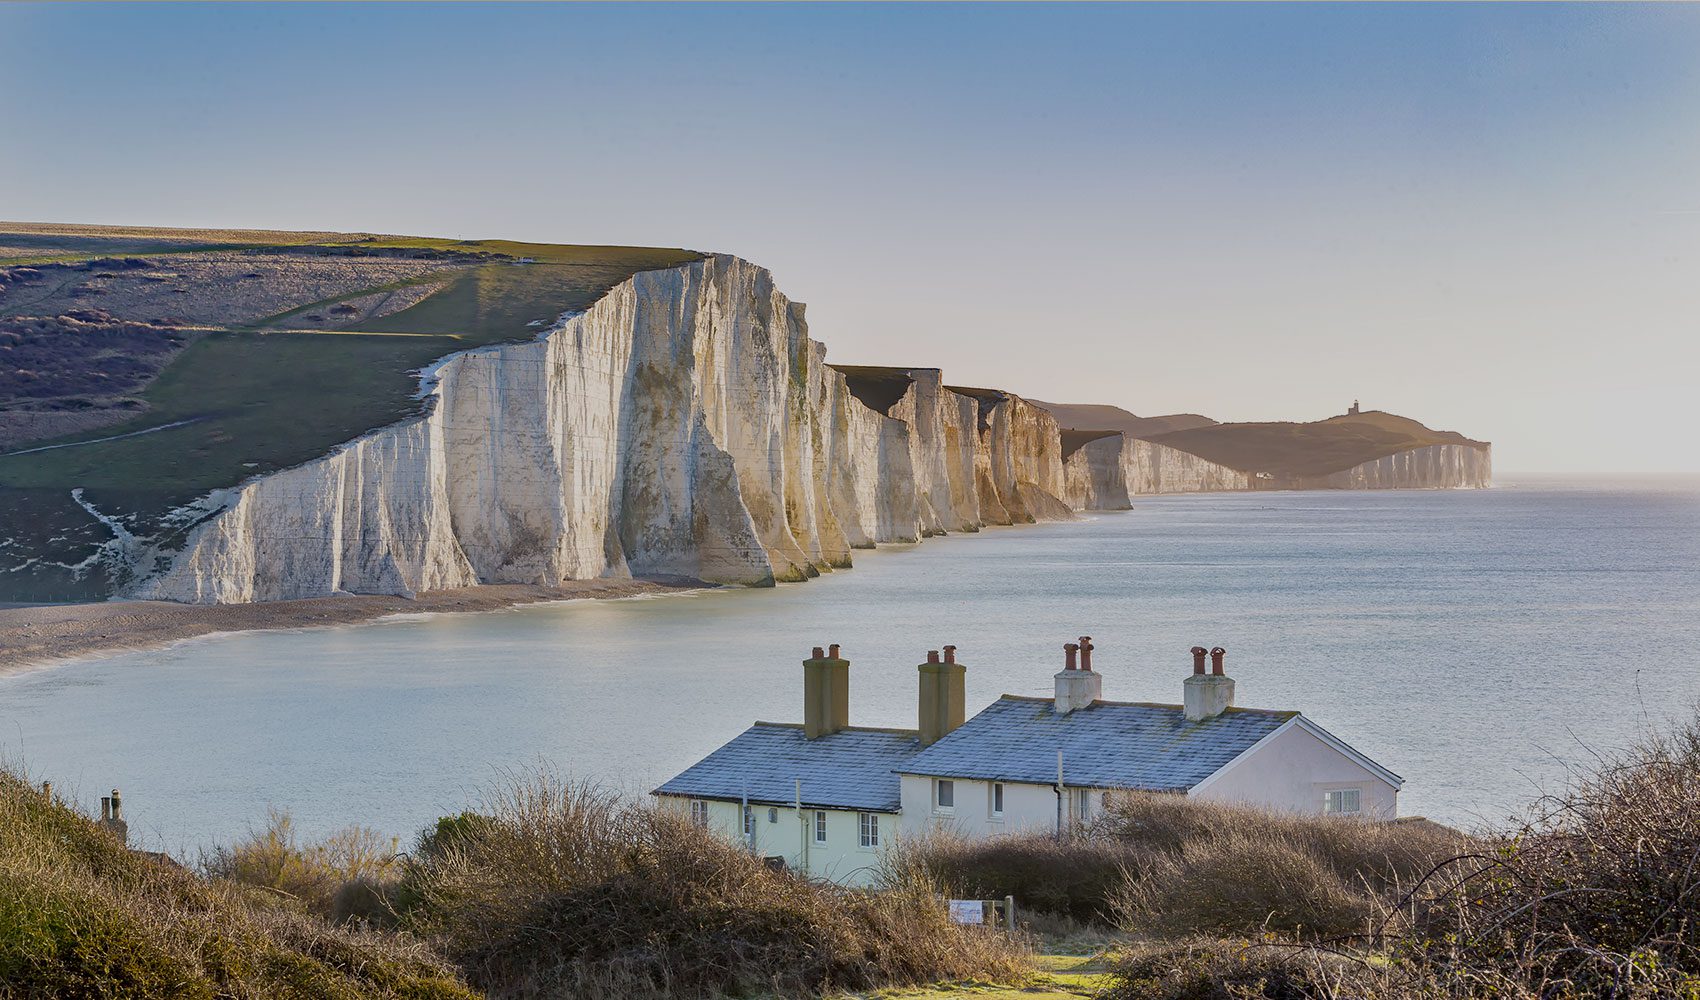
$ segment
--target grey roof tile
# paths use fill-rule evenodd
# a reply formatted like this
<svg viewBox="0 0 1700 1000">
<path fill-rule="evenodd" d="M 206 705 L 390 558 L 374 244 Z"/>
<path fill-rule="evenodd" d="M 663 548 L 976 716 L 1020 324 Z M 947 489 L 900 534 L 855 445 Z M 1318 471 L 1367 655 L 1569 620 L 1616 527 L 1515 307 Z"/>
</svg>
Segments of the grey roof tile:
<svg viewBox="0 0 1700 1000">
<path fill-rule="evenodd" d="M 656 789 L 654 793 L 738 801 L 747 793 L 751 801 L 766 804 L 789 804 L 794 800 L 796 780 L 801 779 L 804 806 L 897 812 L 900 804 L 898 769 L 920 749 L 916 732 L 854 727 L 808 741 L 800 725 L 760 722 Z"/>
<path fill-rule="evenodd" d="M 1235 708 L 1202 722 L 1188 722 L 1180 706 L 1105 702 L 1058 717 L 1052 700 L 1005 695 L 948 735 L 899 766 L 903 773 L 942 777 L 1047 784 L 1056 782 L 1058 749 L 1063 751 L 1065 785 L 1183 792 L 1192 787 L 1300 713 Z"/>
</svg>

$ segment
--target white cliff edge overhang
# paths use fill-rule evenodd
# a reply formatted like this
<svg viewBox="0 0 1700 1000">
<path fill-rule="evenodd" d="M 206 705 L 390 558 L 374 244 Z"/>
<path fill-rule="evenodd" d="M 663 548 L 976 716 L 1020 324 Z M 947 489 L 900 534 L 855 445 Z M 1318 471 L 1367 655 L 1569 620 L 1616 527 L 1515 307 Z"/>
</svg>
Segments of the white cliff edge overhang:
<svg viewBox="0 0 1700 1000">
<path fill-rule="evenodd" d="M 680 576 L 712 583 L 756 585 L 798 581 L 850 563 L 850 549 L 997 524 L 1071 517 L 1058 426 L 1049 413 L 1007 392 L 946 389 L 937 370 L 913 369 L 903 395 L 883 413 L 854 398 L 845 375 L 825 364 L 825 346 L 809 339 L 802 307 L 778 292 L 768 271 L 733 256 L 714 256 L 677 268 L 639 273 L 535 340 L 464 352 L 432 366 L 421 415 L 367 433 L 321 458 L 220 492 L 178 548 L 140 552 L 135 564 L 147 568 L 129 596 L 203 603 L 235 603 L 361 593 L 399 594 L 491 583 L 553 584 L 597 577 Z"/>
</svg>

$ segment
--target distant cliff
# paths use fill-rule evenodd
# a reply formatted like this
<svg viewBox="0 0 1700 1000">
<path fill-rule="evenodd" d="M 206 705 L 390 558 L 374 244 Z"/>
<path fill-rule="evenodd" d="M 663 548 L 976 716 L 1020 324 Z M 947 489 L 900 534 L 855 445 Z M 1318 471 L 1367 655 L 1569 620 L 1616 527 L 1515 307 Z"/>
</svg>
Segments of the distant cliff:
<svg viewBox="0 0 1700 1000">
<path fill-rule="evenodd" d="M 320 459 L 216 493 L 201 504 L 200 521 L 179 547 L 140 553 L 135 596 L 202 602 L 274 600 L 352 592 L 399 593 L 494 582 L 551 583 L 599 576 L 682 575 L 710 582 L 760 585 L 802 579 L 849 563 L 851 548 L 1069 515 L 1059 428 L 1048 413 L 1005 391 L 947 389 L 935 369 L 840 370 L 826 364 L 824 346 L 809 339 L 802 309 L 778 292 L 768 271 L 727 255 L 637 274 L 583 312 L 565 319 L 536 341 L 464 352 L 438 364 L 424 414 L 364 435 Z M 884 379 L 877 399 L 870 384 L 875 371 Z"/>
<path fill-rule="evenodd" d="M 1180 430 L 1160 430 L 1144 438 L 1107 430 L 1068 429 L 1063 432 L 1068 498 L 1077 508 L 1116 509 L 1127 505 L 1129 497 L 1145 494 L 1274 489 L 1482 488 L 1491 485 L 1491 445 L 1453 432 L 1431 430 L 1417 421 L 1380 411 L 1354 412 L 1312 423 L 1203 423 Z M 1144 421 L 1116 408 L 1045 404 L 1056 413 L 1100 419 L 1120 413 L 1134 421 Z"/>
</svg>

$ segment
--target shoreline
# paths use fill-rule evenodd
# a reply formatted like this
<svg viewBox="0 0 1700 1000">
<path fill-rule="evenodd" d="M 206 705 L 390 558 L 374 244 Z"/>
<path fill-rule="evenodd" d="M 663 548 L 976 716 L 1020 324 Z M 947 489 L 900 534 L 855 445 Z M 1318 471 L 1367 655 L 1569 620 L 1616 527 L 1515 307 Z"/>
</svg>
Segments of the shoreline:
<svg viewBox="0 0 1700 1000">
<path fill-rule="evenodd" d="M 348 595 L 273 602 L 216 605 L 184 604 L 162 601 L 115 601 L 81 604 L 0 607 L 0 676 L 92 657 L 165 648 L 183 641 L 220 634 L 362 624 L 397 615 L 488 612 L 531 604 L 680 593 L 708 588 L 702 581 L 679 578 L 573 580 L 561 585 L 495 584 L 420 593 L 413 598 L 391 595 Z"/>
</svg>

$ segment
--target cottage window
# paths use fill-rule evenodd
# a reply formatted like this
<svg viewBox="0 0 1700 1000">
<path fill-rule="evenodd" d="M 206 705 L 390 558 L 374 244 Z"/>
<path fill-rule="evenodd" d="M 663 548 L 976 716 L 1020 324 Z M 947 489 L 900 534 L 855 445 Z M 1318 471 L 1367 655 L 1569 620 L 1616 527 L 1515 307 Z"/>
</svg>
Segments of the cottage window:
<svg viewBox="0 0 1700 1000">
<path fill-rule="evenodd" d="M 1004 784 L 995 781 L 990 787 L 990 815 L 995 818 L 1001 818 L 1004 812 Z"/>
<path fill-rule="evenodd" d="M 816 811 L 814 821 L 814 839 L 817 844 L 826 844 L 828 840 L 827 829 L 827 811 Z"/>
<path fill-rule="evenodd" d="M 1349 789 L 1337 789 L 1326 791 L 1324 797 L 1323 810 L 1325 814 L 1336 814 L 1340 815 L 1355 814 L 1361 811 L 1361 794 L 1359 789 L 1351 788 Z"/>
<path fill-rule="evenodd" d="M 1074 789 L 1073 795 L 1075 816 L 1078 822 L 1084 823 L 1090 819 L 1091 799 L 1090 789 Z"/>
<path fill-rule="evenodd" d="M 938 779 L 936 783 L 936 794 L 935 799 L 937 807 L 942 810 L 948 810 L 954 808 L 954 781 L 946 779 Z"/>
<path fill-rule="evenodd" d="M 691 800 L 690 807 L 691 822 L 698 828 L 706 828 L 709 824 L 709 804 L 704 800 Z"/>
<path fill-rule="evenodd" d="M 859 831 L 859 840 L 861 848 L 877 848 L 879 844 L 879 818 L 877 814 L 867 813 L 858 813 Z"/>
<path fill-rule="evenodd" d="M 777 808 L 768 808 L 768 823 L 778 823 L 778 812 Z"/>
<path fill-rule="evenodd" d="M 754 808 L 746 804 L 743 808 L 743 832 L 746 837 L 754 836 L 755 831 Z"/>
</svg>

